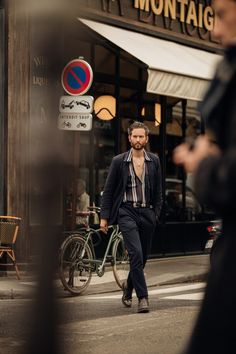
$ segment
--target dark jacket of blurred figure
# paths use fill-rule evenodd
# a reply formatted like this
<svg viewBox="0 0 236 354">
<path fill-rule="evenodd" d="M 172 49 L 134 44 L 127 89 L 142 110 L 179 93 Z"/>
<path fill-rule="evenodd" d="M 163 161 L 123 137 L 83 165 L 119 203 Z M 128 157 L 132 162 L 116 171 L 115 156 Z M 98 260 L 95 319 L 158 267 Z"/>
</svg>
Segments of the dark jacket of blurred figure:
<svg viewBox="0 0 236 354">
<path fill-rule="evenodd" d="M 223 236 L 218 239 L 216 251 L 209 274 L 205 296 L 200 313 L 186 354 L 221 354 L 236 353 L 236 328 L 235 324 L 236 318 L 236 45 L 226 48 L 223 61 L 218 65 L 215 77 L 210 86 L 201 107 L 202 116 L 206 124 L 207 133 L 221 149 L 222 155 L 207 157 L 201 162 L 196 174 L 195 183 L 196 192 L 202 202 L 207 203 L 223 218 Z"/>
</svg>

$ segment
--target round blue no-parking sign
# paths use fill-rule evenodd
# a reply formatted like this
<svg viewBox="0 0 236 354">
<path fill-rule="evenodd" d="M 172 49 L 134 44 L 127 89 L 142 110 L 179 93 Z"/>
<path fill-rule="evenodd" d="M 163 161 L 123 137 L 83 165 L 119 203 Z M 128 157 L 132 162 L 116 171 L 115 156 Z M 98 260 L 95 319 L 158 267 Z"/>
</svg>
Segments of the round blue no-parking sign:
<svg viewBox="0 0 236 354">
<path fill-rule="evenodd" d="M 75 59 L 71 61 L 64 67 L 61 77 L 61 82 L 64 89 L 68 94 L 73 95 L 82 95 L 89 90 L 90 87 L 92 83 L 93 77 L 93 72 L 91 67 L 89 63 L 82 59 Z"/>
</svg>

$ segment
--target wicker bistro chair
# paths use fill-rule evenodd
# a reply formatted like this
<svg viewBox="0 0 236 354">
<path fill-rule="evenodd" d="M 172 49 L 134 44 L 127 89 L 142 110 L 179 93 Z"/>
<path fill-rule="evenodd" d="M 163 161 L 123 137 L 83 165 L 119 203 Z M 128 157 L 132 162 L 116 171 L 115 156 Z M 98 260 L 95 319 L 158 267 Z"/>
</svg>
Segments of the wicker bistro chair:
<svg viewBox="0 0 236 354">
<path fill-rule="evenodd" d="M 20 279 L 20 275 L 19 272 L 14 251 L 14 247 L 17 237 L 21 218 L 13 216 L 0 216 L 0 258 L 6 253 L 10 258 L 15 268 L 18 280 Z M 0 265 L 7 265 L 9 264 L 5 264 L 1 263 Z"/>
</svg>

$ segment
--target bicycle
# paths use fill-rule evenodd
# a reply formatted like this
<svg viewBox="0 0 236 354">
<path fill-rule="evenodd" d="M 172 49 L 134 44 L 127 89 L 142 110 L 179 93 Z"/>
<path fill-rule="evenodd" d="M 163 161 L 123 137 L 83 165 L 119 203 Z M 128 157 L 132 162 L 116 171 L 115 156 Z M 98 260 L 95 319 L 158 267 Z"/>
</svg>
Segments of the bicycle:
<svg viewBox="0 0 236 354">
<path fill-rule="evenodd" d="M 129 270 L 129 257 L 124 245 L 123 237 L 119 229 L 118 225 L 113 225 L 108 227 L 109 233 L 106 237 L 109 237 L 108 243 L 102 259 L 97 259 L 96 257 L 95 248 L 101 240 L 101 229 L 92 229 L 88 223 L 85 228 L 81 228 L 69 235 L 63 242 L 60 248 L 59 271 L 60 278 L 64 288 L 74 295 L 79 295 L 87 289 L 91 281 L 92 273 L 96 273 L 100 277 L 104 276 L 106 266 L 110 263 L 116 283 L 122 289 L 122 284 L 127 278 Z M 95 215 L 93 214 L 100 209 L 96 207 L 89 207 L 88 212 L 84 212 L 83 216 L 88 216 Z M 98 242 L 93 238 L 98 237 Z"/>
</svg>

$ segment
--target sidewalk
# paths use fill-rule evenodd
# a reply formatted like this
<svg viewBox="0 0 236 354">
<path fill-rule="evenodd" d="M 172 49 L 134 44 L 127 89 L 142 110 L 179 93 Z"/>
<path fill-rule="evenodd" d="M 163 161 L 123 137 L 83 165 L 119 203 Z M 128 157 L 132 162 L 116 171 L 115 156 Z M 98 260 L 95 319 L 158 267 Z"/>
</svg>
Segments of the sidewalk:
<svg viewBox="0 0 236 354">
<path fill-rule="evenodd" d="M 148 261 L 145 270 L 148 287 L 159 286 L 186 282 L 201 281 L 205 281 L 209 266 L 209 255 L 193 255 L 189 256 L 184 256 L 153 259 Z M 8 272 L 8 276 L 4 277 L 0 277 L 0 299 L 28 298 L 32 298 L 36 290 L 37 283 L 29 275 L 23 274 L 20 281 L 18 281 L 14 272 Z M 101 277 L 94 275 L 88 288 L 84 294 L 88 295 L 93 294 L 103 293 L 117 291 L 121 291 L 114 280 L 113 273 L 107 268 L 104 275 Z M 60 282 L 57 282 L 58 297 L 67 297 L 71 295 L 68 292 L 64 291 Z"/>
</svg>

